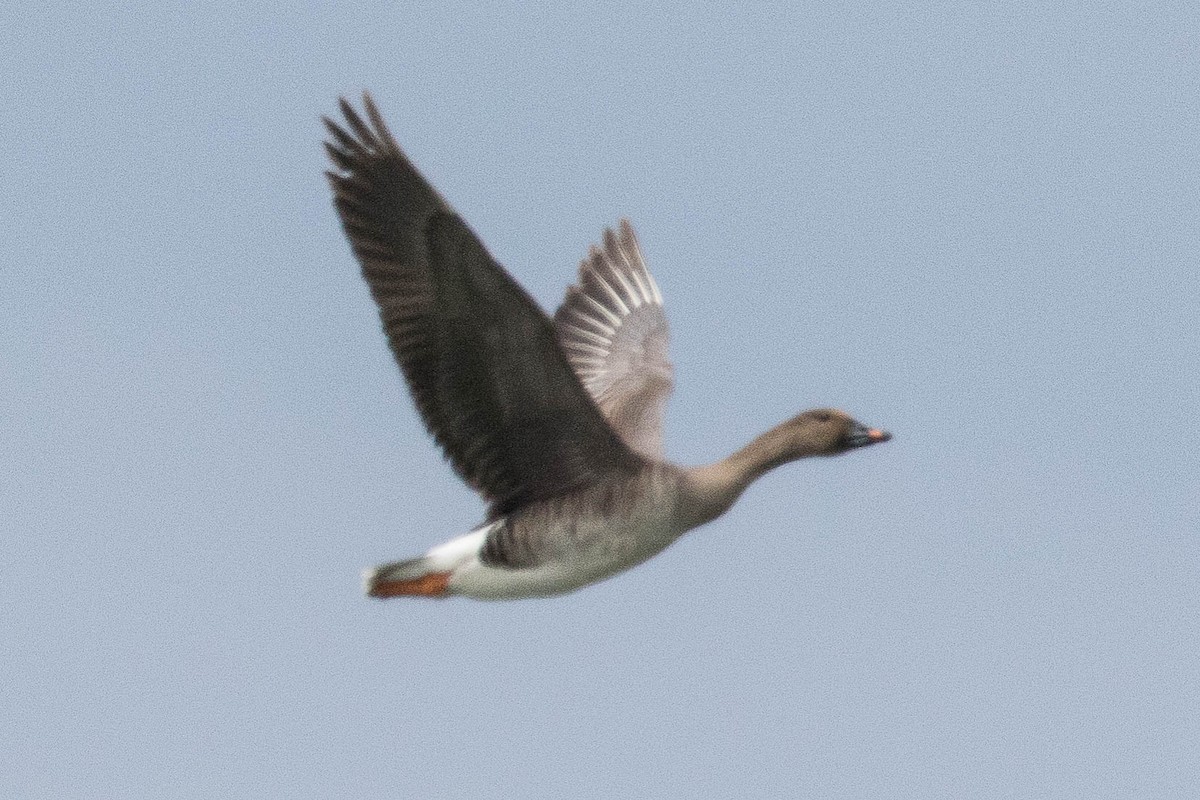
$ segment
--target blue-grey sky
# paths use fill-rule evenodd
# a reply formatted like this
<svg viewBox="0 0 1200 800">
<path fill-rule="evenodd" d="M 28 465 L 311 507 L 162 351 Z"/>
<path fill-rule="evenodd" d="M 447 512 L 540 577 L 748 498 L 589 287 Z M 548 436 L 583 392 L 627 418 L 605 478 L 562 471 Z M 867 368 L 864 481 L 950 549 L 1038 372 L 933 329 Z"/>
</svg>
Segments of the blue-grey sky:
<svg viewBox="0 0 1200 800">
<path fill-rule="evenodd" d="M 215 3 L 9 3 L 1 10 L 0 447 L 0 675 L 0 795 L 17 798 L 566 797 L 1183 798 L 1200 796 L 1200 467 L 1197 354 L 1200 349 L 1200 18 L 1190 3 L 785 3 L 726 8 L 700 3 Z M 414 554 L 477 523 L 483 507 L 443 463 L 414 413 L 330 204 L 318 116 L 369 87 L 402 145 L 542 306 L 552 310 L 601 228 L 629 215 L 669 304 L 678 387 L 668 410 L 668 452 L 682 463 L 713 461 L 799 409 L 833 404 L 896 434 L 887 446 L 783 467 L 754 486 L 731 513 L 633 571 L 563 598 L 511 603 L 369 601 L 360 595 L 361 567 Z"/>
</svg>

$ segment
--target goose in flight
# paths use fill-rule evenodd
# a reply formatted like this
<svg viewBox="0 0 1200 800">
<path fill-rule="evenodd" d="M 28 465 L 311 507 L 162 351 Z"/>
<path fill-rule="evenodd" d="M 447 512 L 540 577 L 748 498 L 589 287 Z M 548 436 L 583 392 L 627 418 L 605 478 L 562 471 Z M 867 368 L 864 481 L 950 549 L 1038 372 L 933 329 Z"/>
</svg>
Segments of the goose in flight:
<svg viewBox="0 0 1200 800">
<path fill-rule="evenodd" d="M 365 573 L 366 592 L 374 597 L 462 595 L 486 600 L 559 595 L 602 580 L 654 556 L 686 532 L 723 514 L 752 481 L 773 468 L 803 457 L 834 455 L 891 439 L 836 409 L 808 410 L 769 430 L 727 458 L 704 467 L 680 467 L 663 458 L 662 417 L 674 381 L 667 353 L 668 331 L 660 291 L 646 267 L 632 227 L 624 220 L 588 253 L 558 312 L 551 319 L 489 254 L 474 233 L 408 160 L 393 138 L 369 94 L 363 94 L 364 117 L 342 99 L 343 124 L 324 118 L 329 137 L 325 144 L 334 169 L 327 173 L 340 219 L 380 313 L 386 336 L 424 423 L 457 474 L 486 500 L 485 523 L 414 558 L 382 565 Z"/>
</svg>

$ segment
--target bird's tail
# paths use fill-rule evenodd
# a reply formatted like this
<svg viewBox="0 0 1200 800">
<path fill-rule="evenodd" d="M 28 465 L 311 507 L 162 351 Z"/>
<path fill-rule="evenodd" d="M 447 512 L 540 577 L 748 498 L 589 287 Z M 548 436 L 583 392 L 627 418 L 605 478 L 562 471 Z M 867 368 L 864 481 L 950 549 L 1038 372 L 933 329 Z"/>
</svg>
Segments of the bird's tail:
<svg viewBox="0 0 1200 800">
<path fill-rule="evenodd" d="M 364 571 L 364 588 L 367 595 L 379 598 L 406 596 L 444 597 L 454 592 L 448 587 L 455 570 L 477 557 L 490 529 L 500 523 L 492 523 L 434 548 L 421 557 L 389 563 Z"/>
<path fill-rule="evenodd" d="M 410 596 L 445 597 L 448 591 L 448 584 L 451 572 L 434 570 L 427 555 L 421 557 L 382 565 L 364 571 L 364 588 L 368 596 L 379 598 Z"/>
</svg>

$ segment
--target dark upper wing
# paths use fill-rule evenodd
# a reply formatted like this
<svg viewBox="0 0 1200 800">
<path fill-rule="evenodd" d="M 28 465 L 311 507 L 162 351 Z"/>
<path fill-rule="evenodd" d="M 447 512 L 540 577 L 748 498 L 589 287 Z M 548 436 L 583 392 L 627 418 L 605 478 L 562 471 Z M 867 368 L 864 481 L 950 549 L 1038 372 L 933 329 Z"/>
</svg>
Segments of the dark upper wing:
<svg viewBox="0 0 1200 800">
<path fill-rule="evenodd" d="M 642 462 L 610 428 L 572 370 L 559 347 L 552 322 L 488 253 L 472 232 L 417 171 L 397 146 L 368 94 L 363 96 L 368 125 L 345 100 L 340 101 L 347 128 L 325 119 L 331 137 L 325 146 L 338 171 L 328 173 L 343 226 L 379 308 L 387 337 L 421 415 L 458 473 L 490 502 L 489 517 L 496 518 L 528 502 L 553 497 L 610 474 L 636 470 Z"/>
</svg>

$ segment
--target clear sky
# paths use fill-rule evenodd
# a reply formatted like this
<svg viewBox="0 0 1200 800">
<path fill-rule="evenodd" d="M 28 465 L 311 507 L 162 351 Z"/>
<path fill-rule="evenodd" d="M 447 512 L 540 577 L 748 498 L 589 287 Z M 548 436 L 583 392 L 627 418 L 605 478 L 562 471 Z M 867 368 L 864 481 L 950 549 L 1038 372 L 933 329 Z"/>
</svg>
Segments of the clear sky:
<svg viewBox="0 0 1200 800">
<path fill-rule="evenodd" d="M 0 203 L 0 536 L 0 795 L 15 798 L 653 797 L 976 798 L 1188 798 L 1200 796 L 1200 419 L 1200 101 L 1200 19 L 1192 3 L 931 2 L 862 4 L 550 3 L 17 3 L 0 8 Z M 683 463 L 711 462 L 800 409 L 833 404 L 896 434 L 889 445 L 784 467 L 754 486 L 732 512 L 636 570 L 564 598 L 510 603 L 369 601 L 360 594 L 360 568 L 416 553 L 479 522 L 483 506 L 444 464 L 416 418 L 330 204 L 318 117 L 369 87 L 402 145 L 520 282 L 552 310 L 590 242 L 622 215 L 632 218 L 671 314 L 677 389 L 668 409 L 668 453 Z"/>
</svg>

